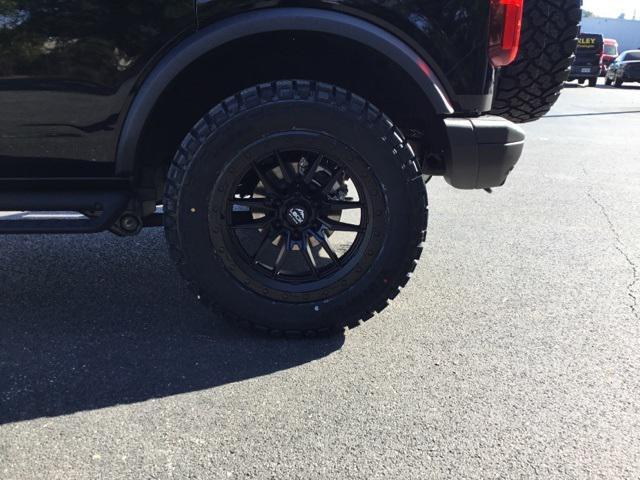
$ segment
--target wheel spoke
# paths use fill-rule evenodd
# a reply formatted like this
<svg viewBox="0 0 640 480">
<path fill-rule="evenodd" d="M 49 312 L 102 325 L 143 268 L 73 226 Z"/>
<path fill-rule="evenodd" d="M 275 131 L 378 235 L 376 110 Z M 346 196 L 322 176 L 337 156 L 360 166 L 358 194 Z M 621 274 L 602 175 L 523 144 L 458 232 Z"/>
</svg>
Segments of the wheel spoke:
<svg viewBox="0 0 640 480">
<path fill-rule="evenodd" d="M 344 174 L 344 170 L 342 169 L 337 170 L 325 186 L 323 187 L 322 192 L 324 194 L 328 194 L 332 191 L 335 184 L 342 178 Z"/>
<path fill-rule="evenodd" d="M 360 202 L 348 201 L 338 201 L 328 200 L 324 202 L 323 201 L 323 205 L 328 212 L 339 212 L 344 210 L 355 209 L 362 209 L 364 205 Z"/>
<path fill-rule="evenodd" d="M 330 244 L 324 232 L 321 236 L 316 236 L 324 250 L 328 254 L 330 258 L 335 264 L 340 265 L 340 260 L 337 254 L 333 249 Z"/>
<path fill-rule="evenodd" d="M 277 277 L 283 265 L 285 260 L 288 253 L 288 241 L 282 236 L 281 240 L 282 240 L 280 249 L 274 265 L 273 274 L 274 277 Z"/>
<path fill-rule="evenodd" d="M 284 179 L 287 183 L 291 183 L 294 181 L 295 173 L 292 168 L 290 163 L 284 161 L 279 152 L 275 150 L 274 154 L 276 158 Z"/>
<path fill-rule="evenodd" d="M 262 233 L 260 240 L 260 244 L 251 259 L 256 263 L 260 255 L 267 246 L 274 241 L 278 234 L 279 233 L 275 231 L 269 227 L 265 227 Z"/>
<path fill-rule="evenodd" d="M 351 232 L 364 232 L 365 228 L 359 225 L 349 224 L 329 219 L 330 218 L 324 218 L 319 221 L 328 228 L 327 229 L 332 231 Z"/>
<path fill-rule="evenodd" d="M 256 229 L 265 228 L 271 224 L 273 218 L 267 217 L 263 217 L 258 219 L 252 219 L 248 221 L 244 221 L 239 223 L 233 223 L 229 226 L 234 229 L 246 229 L 244 230 L 252 229 Z"/>
<path fill-rule="evenodd" d="M 305 235 L 303 240 L 300 245 L 300 249 L 309 268 L 313 276 L 317 278 L 319 276 L 317 267 L 312 251 L 310 251 L 309 239 L 307 235 Z"/>
<path fill-rule="evenodd" d="M 249 198 L 247 199 L 231 199 L 230 202 L 231 204 L 248 208 L 251 210 L 256 210 L 264 212 L 269 211 L 275 210 L 275 208 L 269 205 L 266 198 Z"/>
<path fill-rule="evenodd" d="M 320 153 L 316 158 L 304 177 L 304 183 L 309 184 L 313 179 L 324 157 Z"/>
<path fill-rule="evenodd" d="M 253 168 L 262 184 L 266 192 L 271 194 L 278 195 L 279 194 L 278 190 L 272 180 L 268 176 L 268 172 L 263 172 L 254 162 Z"/>
<path fill-rule="evenodd" d="M 272 197 L 275 195 L 263 187 L 261 186 L 257 186 L 259 187 L 256 187 L 253 193 L 255 195 L 260 195 L 264 197 Z"/>
</svg>

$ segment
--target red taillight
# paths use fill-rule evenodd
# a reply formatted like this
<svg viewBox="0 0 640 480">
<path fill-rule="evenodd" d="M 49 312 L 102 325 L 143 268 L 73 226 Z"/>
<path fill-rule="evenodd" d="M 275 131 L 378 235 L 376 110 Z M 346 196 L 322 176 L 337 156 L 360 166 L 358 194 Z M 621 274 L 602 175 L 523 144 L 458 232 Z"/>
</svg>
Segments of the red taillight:
<svg viewBox="0 0 640 480">
<path fill-rule="evenodd" d="M 491 0 L 491 5 L 489 39 L 489 54 L 492 64 L 496 67 L 506 66 L 514 61 L 518 53 L 522 26 L 523 6 L 524 0 Z"/>
</svg>

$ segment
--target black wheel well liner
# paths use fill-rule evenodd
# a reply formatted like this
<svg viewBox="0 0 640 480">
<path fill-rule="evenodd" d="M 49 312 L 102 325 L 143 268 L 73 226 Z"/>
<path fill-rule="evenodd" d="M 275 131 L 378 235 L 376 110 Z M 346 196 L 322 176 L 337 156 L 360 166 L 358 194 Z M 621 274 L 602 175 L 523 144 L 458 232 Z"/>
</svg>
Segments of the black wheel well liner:
<svg viewBox="0 0 640 480">
<path fill-rule="evenodd" d="M 426 116 L 453 114 L 453 109 L 442 85 L 427 62 L 405 43 L 390 33 L 366 21 L 346 14 L 312 8 L 271 8 L 238 15 L 212 24 L 187 38 L 167 53 L 151 71 L 142 83 L 131 103 L 118 140 L 116 164 L 116 174 L 120 176 L 132 176 L 136 171 L 140 154 L 140 146 L 144 141 L 146 129 L 158 106 L 179 77 L 204 58 L 233 43 L 252 38 L 274 37 L 278 35 L 311 34 L 334 38 L 370 51 L 387 62 L 379 75 L 384 76 L 387 68 L 404 82 L 399 88 L 410 88 L 416 105 L 424 106 Z M 220 67 L 213 75 L 233 75 Z M 220 100 L 230 92 L 220 92 Z M 251 85 L 238 87 L 233 93 Z M 398 92 L 400 97 L 408 92 Z M 180 134 L 186 134 L 189 127 Z M 349 89 L 350 85 L 341 85 Z M 331 52 L 337 56 L 339 52 Z"/>
</svg>

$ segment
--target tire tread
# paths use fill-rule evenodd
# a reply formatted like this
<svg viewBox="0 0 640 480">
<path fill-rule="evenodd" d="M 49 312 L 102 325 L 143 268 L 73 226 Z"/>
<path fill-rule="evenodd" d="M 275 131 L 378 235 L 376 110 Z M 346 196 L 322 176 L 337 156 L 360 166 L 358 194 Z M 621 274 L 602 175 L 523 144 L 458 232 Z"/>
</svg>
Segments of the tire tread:
<svg viewBox="0 0 640 480">
<path fill-rule="evenodd" d="M 581 16 L 581 0 L 531 0 L 525 1 L 520 52 L 514 63 L 499 70 L 497 84 L 491 113 L 508 119 L 516 123 L 524 123 L 534 121 L 545 115 L 559 98 L 564 82 L 568 79 L 573 62 Z"/>
</svg>

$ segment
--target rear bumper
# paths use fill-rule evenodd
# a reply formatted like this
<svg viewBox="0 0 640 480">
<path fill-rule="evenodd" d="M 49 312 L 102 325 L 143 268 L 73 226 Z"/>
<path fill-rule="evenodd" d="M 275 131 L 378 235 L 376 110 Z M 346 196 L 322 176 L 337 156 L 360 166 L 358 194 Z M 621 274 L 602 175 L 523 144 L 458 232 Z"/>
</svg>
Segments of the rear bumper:
<svg viewBox="0 0 640 480">
<path fill-rule="evenodd" d="M 587 66 L 573 65 L 570 72 L 569 79 L 570 80 L 580 79 L 585 78 L 594 78 L 598 76 L 600 72 L 600 65 Z"/>
<path fill-rule="evenodd" d="M 449 151 L 445 161 L 446 165 L 445 180 L 455 188 L 466 189 L 492 188 L 503 185 L 507 177 L 519 159 L 523 150 L 525 137 L 524 131 L 511 122 L 503 118 L 494 116 L 483 116 L 474 118 L 445 118 L 445 123 L 449 144 Z"/>
</svg>

